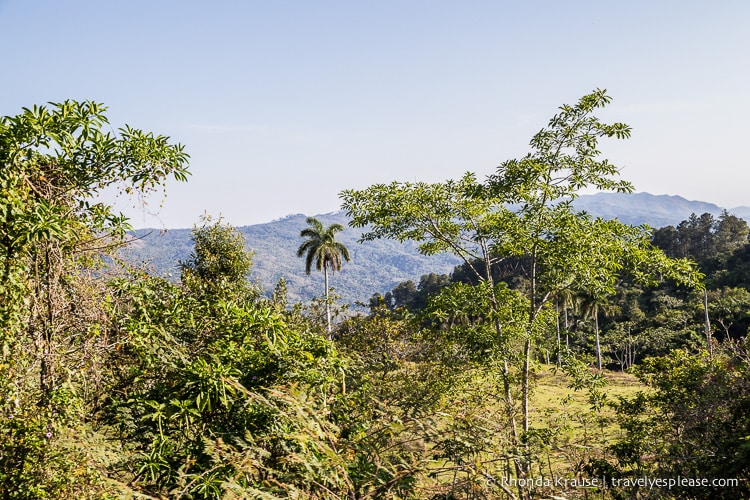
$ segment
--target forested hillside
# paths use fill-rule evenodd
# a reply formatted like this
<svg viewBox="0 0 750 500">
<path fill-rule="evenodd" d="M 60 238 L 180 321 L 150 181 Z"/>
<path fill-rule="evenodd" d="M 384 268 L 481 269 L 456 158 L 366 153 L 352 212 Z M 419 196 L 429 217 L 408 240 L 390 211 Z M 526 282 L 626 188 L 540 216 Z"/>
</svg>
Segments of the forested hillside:
<svg viewBox="0 0 750 500">
<path fill-rule="evenodd" d="M 208 216 L 197 223 L 188 240 L 170 231 L 162 237 L 171 244 L 167 262 L 180 261 L 169 277 L 118 259 L 117 250 L 134 243 L 126 220 L 97 198 L 104 187 L 140 196 L 161 188 L 167 179 L 188 180 L 188 155 L 168 138 L 126 126 L 113 133 L 101 104 L 74 101 L 29 108 L 0 120 L 0 495 L 8 499 L 404 499 L 449 500 L 455 499 L 642 498 L 738 499 L 750 497 L 750 352 L 746 340 L 750 317 L 750 229 L 745 221 L 728 213 L 694 215 L 655 231 L 580 211 L 573 202 L 584 189 L 629 194 L 634 188 L 598 150 L 599 142 L 629 138 L 629 125 L 603 122 L 596 116 L 612 99 L 599 88 L 571 105 L 563 105 L 530 142 L 527 155 L 507 160 L 483 180 L 472 172 L 441 182 L 395 182 L 341 191 L 342 213 L 319 220 L 297 216 L 242 232 Z M 291 278 L 272 287 L 246 279 L 253 269 L 284 263 L 309 269 L 316 288 L 326 276 L 342 287 L 366 268 L 391 291 L 371 289 L 359 313 L 343 315 L 336 296 L 299 303 L 301 283 Z M 248 253 L 248 234 L 267 245 L 268 253 Z"/>
<path fill-rule="evenodd" d="M 419 253 L 413 241 L 401 243 L 391 240 L 358 242 L 363 230 L 349 227 L 338 236 L 352 251 L 353 257 L 330 282 L 344 302 L 366 301 L 374 292 L 384 293 L 402 281 L 412 280 L 418 282 L 420 277 L 431 273 L 448 274 L 460 260 L 448 253 L 426 257 Z M 323 293 L 322 280 L 318 277 L 305 275 L 302 261 L 294 256 L 300 242 L 299 233 L 305 226 L 305 215 L 297 214 L 264 224 L 237 227 L 238 232 L 244 235 L 247 249 L 253 252 L 255 263 L 249 276 L 269 293 L 282 276 L 287 282 L 290 300 L 305 301 Z M 719 216 L 723 209 L 713 204 L 686 200 L 680 197 L 642 193 L 601 193 L 594 195 L 582 195 L 573 201 L 575 208 L 606 219 L 616 218 L 625 223 L 635 225 L 646 224 L 655 228 L 678 224 L 693 213 Z M 145 262 L 157 275 L 179 277 L 179 261 L 187 259 L 191 250 L 190 229 L 141 229 L 133 233 L 137 239 L 121 254 L 131 262 Z M 315 216 L 326 224 L 340 223 L 347 227 L 349 220 L 343 212 Z M 740 214 L 744 210 L 740 206 L 730 212 Z"/>
<path fill-rule="evenodd" d="M 362 232 L 348 227 L 337 237 L 352 251 L 352 260 L 331 278 L 331 284 L 346 302 L 365 301 L 375 291 L 389 289 L 400 281 L 432 272 L 449 272 L 459 261 L 453 256 L 443 255 L 428 259 L 418 253 L 414 244 L 388 241 L 357 243 Z M 270 292 L 281 277 L 287 281 L 290 300 L 299 301 L 322 295 L 324 291 L 322 276 L 305 274 L 303 260 L 295 256 L 301 241 L 300 232 L 305 226 L 305 216 L 298 214 L 265 224 L 238 227 L 237 231 L 244 236 L 247 249 L 253 253 L 254 264 L 251 270 L 250 279 L 257 280 L 261 287 Z M 158 275 L 179 276 L 179 261 L 187 259 L 191 250 L 190 230 L 171 230 L 164 232 L 153 230 L 140 230 L 135 232 L 136 237 L 143 238 L 122 253 L 129 261 L 146 261 Z M 344 213 L 340 212 L 317 216 L 325 224 L 340 223 L 347 227 L 348 221 Z"/>
</svg>

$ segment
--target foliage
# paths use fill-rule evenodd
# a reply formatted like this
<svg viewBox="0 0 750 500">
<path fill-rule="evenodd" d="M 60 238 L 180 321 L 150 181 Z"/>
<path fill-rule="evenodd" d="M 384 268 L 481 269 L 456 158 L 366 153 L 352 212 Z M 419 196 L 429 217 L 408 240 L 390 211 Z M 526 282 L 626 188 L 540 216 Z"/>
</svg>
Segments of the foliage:
<svg viewBox="0 0 750 500">
<path fill-rule="evenodd" d="M 61 103 L 52 103 L 51 107 L 35 106 L 16 116 L 0 117 L 0 187 L 2 194 L 1 212 L 3 232 L 0 238 L 0 324 L 4 329 L 13 328 L 19 317 L 23 303 L 18 296 L 25 290 L 24 281 L 31 270 L 29 259 L 42 247 L 56 245 L 67 255 L 102 247 L 107 237 L 123 235 L 128 226 L 124 217 L 114 212 L 111 206 L 94 200 L 102 188 L 117 188 L 129 194 L 145 195 L 159 186 L 170 175 L 179 180 L 186 180 L 186 156 L 181 145 L 169 145 L 168 138 L 125 126 L 117 136 L 103 130 L 108 124 L 105 114 L 106 107 L 94 102 L 65 101 Z"/>
<path fill-rule="evenodd" d="M 457 346 L 461 341 L 419 330 L 416 326 L 421 318 L 396 314 L 385 307 L 368 317 L 355 317 L 341 324 L 338 330 L 340 344 L 352 363 L 347 383 L 347 398 L 334 408 L 334 414 L 360 457 L 366 461 L 360 466 L 377 482 L 357 480 L 367 488 L 359 491 L 379 497 L 433 498 L 446 492 L 467 492 L 477 487 L 484 491 L 485 474 L 493 469 L 494 444 L 508 432 L 507 420 L 495 418 L 490 410 L 497 402 L 492 386 L 483 382 L 483 363 L 469 360 Z"/>
<path fill-rule="evenodd" d="M 505 355 L 501 365 L 506 416 L 510 418 L 514 434 L 511 447 L 518 447 L 530 431 L 531 410 L 529 404 L 534 349 L 539 338 L 552 334 L 549 318 L 553 298 L 568 290 L 587 293 L 601 301 L 615 293 L 615 286 L 622 275 L 629 274 L 640 283 L 653 286 L 666 277 L 688 286 L 700 286 L 700 276 L 691 262 L 671 260 L 651 244 L 647 228 L 627 226 L 615 220 L 592 219 L 588 214 L 575 212 L 570 202 L 584 189 L 632 192 L 630 183 L 617 179 L 618 168 L 605 159 L 599 159 L 598 141 L 602 138 L 628 138 L 631 128 L 621 123 L 605 124 L 593 113 L 611 102 L 605 91 L 597 90 L 581 98 L 575 106 L 565 105 L 530 142 L 531 152 L 519 160 L 505 161 L 483 184 L 470 171 L 460 179 L 431 184 L 394 182 L 389 185 L 378 184 L 361 191 L 346 190 L 341 193 L 342 205 L 354 227 L 368 227 L 361 237 L 363 241 L 379 238 L 417 241 L 423 254 L 450 252 L 461 258 L 477 280 L 486 283 L 489 294 L 489 312 L 484 329 L 493 328 L 495 338 L 501 338 L 507 328 L 500 316 L 501 300 L 496 296 L 493 266 L 509 258 L 525 263 L 526 325 L 517 334 L 521 340 L 520 356 Z M 515 382 L 510 365 L 516 358 L 521 360 L 521 430 L 516 432 L 516 404 L 511 385 Z M 517 477 L 527 477 L 530 470 L 530 451 L 526 440 L 522 452 L 513 449 Z M 473 327 L 463 333 L 469 337 L 480 330 Z"/>
<path fill-rule="evenodd" d="M 651 239 L 649 230 L 576 213 L 571 202 L 584 187 L 629 192 L 631 185 L 617 178 L 617 168 L 599 157 L 598 140 L 629 136 L 627 125 L 603 123 L 593 114 L 610 100 L 598 90 L 561 110 L 532 140 L 529 155 L 505 162 L 482 182 L 473 173 L 445 183 L 395 183 L 342 193 L 343 203 L 366 239 L 414 240 L 425 255 L 451 252 L 463 262 L 451 276 L 432 273 L 372 297 L 369 315 L 351 314 L 327 285 L 327 272 L 340 270 L 350 251 L 334 237 L 344 228 L 310 219 L 297 254 L 326 275 L 326 294 L 306 305 L 289 303 L 295 284 L 280 279 L 269 300 L 247 278 L 253 261 L 238 230 L 206 217 L 193 229 L 193 252 L 182 262 L 180 283 L 156 278 L 139 269 L 102 268 L 100 254 L 122 241 L 127 221 L 94 199 L 99 189 L 113 186 L 139 197 L 159 186 L 168 175 L 184 179 L 186 154 L 163 138 L 126 128 L 118 136 L 102 131 L 106 121 L 98 104 L 66 102 L 0 120 L 0 191 L 0 262 L 2 349 L 0 366 L 0 495 L 4 498 L 428 498 L 531 498 L 582 494 L 567 487 L 508 484 L 504 480 L 559 477 L 733 477 L 748 481 L 748 347 L 737 339 L 747 332 L 750 300 L 741 271 L 749 249 L 747 225 L 732 216 L 694 218 Z M 594 492 L 611 498 L 662 496 L 735 498 L 748 495 L 745 481 L 733 489 L 638 490 L 626 486 Z M 650 389 L 614 402 L 606 362 L 636 373 Z M 557 390 L 534 395 L 535 381 L 553 372 Z M 669 257 L 695 257 L 709 277 L 705 296 L 693 262 Z M 713 355 L 702 351 L 705 329 L 716 331 Z M 559 370 L 542 366 L 556 350 Z M 601 368 L 590 369 L 594 352 L 601 354 Z"/>
<path fill-rule="evenodd" d="M 343 365 L 331 344 L 315 334 L 298 331 L 268 305 L 220 298 L 216 304 L 193 299 L 189 291 L 155 278 L 136 282 L 113 282 L 117 295 L 122 298 L 117 321 L 128 344 L 113 355 L 112 363 L 120 367 L 120 376 L 115 380 L 106 421 L 117 428 L 127 457 L 113 473 L 127 477 L 126 470 L 137 471 L 131 483 L 142 491 L 189 494 L 194 498 L 217 498 L 229 492 L 241 496 L 255 491 L 281 495 L 278 483 L 312 494 L 313 483 L 333 487 L 326 478 L 334 466 L 324 455 L 327 441 L 322 437 L 336 429 L 324 420 L 311 419 L 323 408 L 328 394 L 336 388 Z M 323 460 L 317 472 L 308 470 L 309 459 Z M 316 435 L 311 425 L 322 426 Z"/>
<path fill-rule="evenodd" d="M 426 307 L 429 297 L 437 293 L 443 288 L 451 284 L 451 277 L 443 274 L 430 273 L 421 277 L 418 285 L 409 280 L 400 283 L 390 291 L 383 296 L 384 305 L 393 310 L 405 308 L 414 313 L 418 312 Z"/>
<path fill-rule="evenodd" d="M 489 284 L 483 282 L 474 286 L 461 283 L 455 283 L 442 289 L 435 295 L 431 297 L 427 306 L 422 312 L 421 316 L 435 336 L 440 336 L 443 343 L 451 343 L 454 347 L 445 351 L 459 353 L 468 360 L 475 361 L 481 360 L 489 365 L 501 359 L 512 358 L 518 347 L 517 340 L 522 337 L 528 322 L 528 306 L 527 299 L 519 293 L 508 289 L 504 283 L 496 284 L 493 291 L 489 291 Z M 496 321 L 503 325 L 498 334 L 494 327 Z M 493 295 L 498 303 L 499 307 L 493 307 L 492 302 Z"/>
<path fill-rule="evenodd" d="M 444 252 L 454 253 L 470 266 L 472 260 L 479 259 L 490 263 L 494 260 L 489 251 L 490 225 L 496 221 L 497 216 L 489 216 L 502 204 L 503 199 L 478 195 L 480 186 L 474 174 L 467 173 L 458 181 L 449 180 L 444 183 L 405 183 L 395 182 L 388 185 L 380 184 L 374 185 L 363 191 L 344 190 L 341 194 L 344 208 L 351 219 L 350 225 L 354 227 L 370 227 L 362 234 L 361 241 L 368 241 L 379 238 L 390 238 L 400 241 L 413 240 L 419 242 L 419 249 L 423 254 L 432 255 Z"/>
<path fill-rule="evenodd" d="M 709 357 L 707 352 L 692 354 L 677 350 L 667 356 L 646 360 L 637 370 L 638 377 L 653 389 L 648 392 L 641 392 L 634 397 L 621 399 L 616 405 L 621 425 L 627 434 L 612 448 L 618 461 L 608 466 L 610 470 L 623 477 L 635 477 L 645 475 L 650 477 L 704 479 L 739 479 L 739 484 L 733 487 L 724 488 L 689 485 L 676 485 L 668 494 L 678 497 L 703 498 L 733 498 L 746 497 L 750 491 L 747 486 L 750 475 L 750 450 L 746 436 L 750 435 L 748 370 L 750 358 L 745 343 L 728 343 L 713 357 Z M 629 494 L 650 497 L 657 493 L 640 490 Z"/>
<path fill-rule="evenodd" d="M 730 257 L 732 253 L 747 244 L 750 233 L 747 222 L 724 211 L 717 220 L 710 213 L 705 213 L 699 216 L 693 214 L 675 227 L 669 225 L 654 232 L 654 243 L 665 251 L 669 255 L 675 257 L 689 257 L 697 261 L 703 270 L 709 273 L 713 271 Z"/>
<path fill-rule="evenodd" d="M 101 264 L 98 255 L 121 243 L 129 226 L 126 219 L 96 197 L 105 187 L 141 198 L 161 186 L 169 176 L 185 181 L 187 156 L 180 145 L 170 145 L 168 138 L 125 126 L 115 134 L 107 130 L 106 108 L 98 103 L 67 101 L 23 110 L 20 115 L 0 117 L 0 344 L 2 348 L 0 395 L 0 430 L 4 441 L 0 459 L 0 490 L 5 498 L 57 498 L 65 496 L 97 496 L 101 469 L 87 461 L 82 405 L 97 399 L 102 380 L 101 358 L 109 348 L 101 327 L 108 322 L 101 315 L 101 301 L 107 299 L 93 272 Z"/>
<path fill-rule="evenodd" d="M 309 276 L 313 263 L 318 271 L 325 270 L 331 270 L 332 273 L 341 269 L 342 263 L 342 259 L 348 261 L 350 260 L 348 249 L 342 244 L 335 241 L 335 234 L 343 230 L 343 226 L 339 224 L 334 224 L 326 228 L 316 218 L 310 217 L 307 220 L 309 227 L 301 231 L 300 236 L 308 239 L 301 244 L 297 252 L 298 257 L 305 256 L 305 271 Z"/>
<path fill-rule="evenodd" d="M 245 250 L 244 238 L 230 226 L 222 225 L 221 220 L 212 223 L 211 216 L 203 216 L 201 220 L 202 226 L 193 228 L 192 237 L 194 244 L 194 249 L 187 261 L 180 263 L 181 271 L 181 279 L 184 286 L 199 295 L 214 297 L 227 297 L 233 295 L 246 295 L 252 292 L 249 287 L 248 276 L 252 263 L 252 254 Z"/>
</svg>

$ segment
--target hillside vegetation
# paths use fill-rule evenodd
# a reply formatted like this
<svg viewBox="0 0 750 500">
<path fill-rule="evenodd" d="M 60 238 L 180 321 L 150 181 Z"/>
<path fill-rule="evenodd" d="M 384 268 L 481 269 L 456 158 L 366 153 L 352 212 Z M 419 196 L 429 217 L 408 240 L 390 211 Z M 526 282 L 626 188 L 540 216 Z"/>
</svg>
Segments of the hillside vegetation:
<svg viewBox="0 0 750 500">
<path fill-rule="evenodd" d="M 418 253 L 414 244 L 385 241 L 358 243 L 362 232 L 348 227 L 348 220 L 343 212 L 316 216 L 326 225 L 338 223 L 347 227 L 337 238 L 351 250 L 352 260 L 336 273 L 331 282 L 337 293 L 347 302 L 366 301 L 376 291 L 385 292 L 403 280 L 414 279 L 431 272 L 449 273 L 459 260 L 447 254 L 428 259 Z M 296 257 L 296 251 L 301 241 L 299 234 L 305 226 L 305 215 L 297 214 L 266 224 L 238 227 L 237 231 L 244 236 L 246 248 L 253 253 L 254 264 L 250 276 L 250 280 L 256 280 L 264 290 L 272 290 L 280 278 L 286 279 L 290 301 L 309 301 L 312 297 L 322 295 L 324 291 L 322 280 L 318 276 L 305 276 L 303 259 Z M 122 253 L 131 262 L 145 262 L 159 275 L 179 276 L 179 261 L 187 259 L 192 247 L 190 230 L 180 229 L 163 232 L 156 230 L 139 230 L 134 233 L 136 237 L 143 238 Z"/>
<path fill-rule="evenodd" d="M 418 282 L 420 277 L 432 273 L 448 275 L 461 260 L 448 253 L 426 256 L 420 254 L 415 243 L 411 241 L 401 243 L 391 240 L 359 242 L 362 229 L 347 227 L 338 238 L 352 251 L 353 258 L 331 282 L 337 292 L 346 303 L 366 302 L 373 293 L 385 293 L 402 281 L 412 280 Z M 294 301 L 307 301 L 324 293 L 319 279 L 305 275 L 301 259 L 296 258 L 294 252 L 299 242 L 299 233 L 305 226 L 305 216 L 297 213 L 269 223 L 236 227 L 237 231 L 244 236 L 247 249 L 253 253 L 255 262 L 250 275 L 250 280 L 256 280 L 264 290 L 270 291 L 282 276 L 287 281 L 290 299 Z M 646 193 L 600 193 L 595 195 L 583 195 L 573 201 L 575 208 L 606 219 L 616 218 L 624 223 L 634 225 L 647 224 L 655 229 L 670 225 L 676 226 L 692 214 L 708 213 L 718 217 L 724 210 L 713 204 L 664 195 L 657 196 Z M 137 239 L 121 253 L 131 263 L 146 263 L 156 275 L 177 277 L 179 273 L 179 261 L 187 259 L 192 247 L 190 229 L 140 229 L 132 233 Z M 314 216 L 327 225 L 338 223 L 348 226 L 350 219 L 342 212 Z M 750 213 L 741 206 L 731 211 L 741 217 Z"/>
<path fill-rule="evenodd" d="M 726 212 L 695 214 L 654 231 L 582 212 L 573 202 L 584 189 L 631 194 L 633 187 L 597 149 L 599 141 L 629 138 L 629 125 L 603 122 L 595 115 L 612 100 L 599 88 L 572 105 L 564 105 L 530 142 L 528 155 L 506 161 L 484 180 L 471 173 L 439 183 L 396 182 L 340 192 L 344 212 L 319 221 L 298 216 L 240 231 L 207 215 L 186 235 L 172 230 L 159 237 L 169 251 L 155 252 L 146 239 L 133 241 L 127 221 L 96 197 L 106 187 L 141 196 L 160 188 L 168 178 L 187 180 L 187 154 L 167 138 L 126 126 L 114 134 L 99 103 L 66 101 L 0 118 L 0 481 L 2 499 L 421 499 L 673 498 L 726 499 L 750 498 L 750 351 L 745 340 L 750 322 L 750 229 L 744 220 Z M 172 276 L 119 259 L 118 250 L 139 248 Z M 345 302 L 321 291 L 324 279 L 367 303 L 354 314 Z M 310 277 L 276 280 L 289 265 L 310 269 Z M 252 271 L 265 270 L 269 278 L 247 280 Z"/>
</svg>

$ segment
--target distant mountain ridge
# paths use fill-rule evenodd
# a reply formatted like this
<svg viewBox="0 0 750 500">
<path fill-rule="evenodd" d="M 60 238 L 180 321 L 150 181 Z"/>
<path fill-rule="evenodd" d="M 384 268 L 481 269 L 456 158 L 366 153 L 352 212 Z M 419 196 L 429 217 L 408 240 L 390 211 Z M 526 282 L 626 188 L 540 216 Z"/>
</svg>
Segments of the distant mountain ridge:
<svg viewBox="0 0 750 500">
<path fill-rule="evenodd" d="M 411 279 L 418 280 L 420 276 L 431 272 L 440 273 L 450 273 L 459 262 L 458 258 L 446 254 L 428 257 L 419 254 L 414 242 L 401 243 L 389 240 L 358 243 L 362 231 L 348 227 L 348 220 L 344 212 L 336 212 L 315 216 L 326 226 L 335 223 L 342 224 L 346 229 L 337 235 L 337 240 L 345 244 L 350 252 L 352 262 L 345 262 L 341 271 L 331 275 L 330 283 L 346 302 L 367 301 L 374 292 L 386 293 L 401 281 Z M 245 237 L 247 248 L 253 252 L 253 263 L 250 277 L 258 282 L 265 291 L 270 292 L 281 277 L 286 280 L 290 301 L 303 301 L 324 293 L 323 274 L 315 271 L 309 276 L 305 275 L 303 259 L 296 257 L 296 251 L 302 242 L 298 233 L 307 226 L 305 214 L 295 214 L 267 223 L 235 228 Z M 137 239 L 122 255 L 132 262 L 145 262 L 158 274 L 179 278 L 179 261 L 187 260 L 192 249 L 191 229 L 178 229 L 163 231 L 148 229 L 139 229 L 133 234 Z"/>
<path fill-rule="evenodd" d="M 423 256 L 418 253 L 415 242 L 400 243 L 388 240 L 358 243 L 362 230 L 348 227 L 347 215 L 341 211 L 315 216 L 326 225 L 339 222 L 346 228 L 336 238 L 349 248 L 353 261 L 344 264 L 342 271 L 331 276 L 331 284 L 346 302 L 367 301 L 374 292 L 386 293 L 401 281 L 411 279 L 417 282 L 422 275 L 430 273 L 450 273 L 460 260 L 452 255 Z M 270 292 L 281 277 L 285 277 L 291 301 L 303 301 L 323 293 L 323 277 L 318 272 L 305 276 L 303 260 L 295 256 L 301 241 L 299 232 L 306 227 L 305 215 L 295 213 L 267 223 L 235 228 L 245 237 L 247 247 L 254 252 L 251 276 L 265 291 Z M 654 195 L 647 193 L 621 194 L 613 192 L 579 196 L 573 203 L 575 209 L 608 219 L 617 218 L 625 223 L 635 225 L 646 224 L 655 228 L 678 224 L 694 213 L 698 215 L 708 212 L 718 217 L 724 209 L 712 203 L 688 200 L 680 196 Z M 137 239 L 123 253 L 124 257 L 133 262 L 145 262 L 158 274 L 179 278 L 179 261 L 188 259 L 192 248 L 190 229 L 173 229 L 166 231 L 139 229 L 134 234 Z M 750 207 L 738 207 L 727 211 L 741 218 L 750 219 Z"/>
<path fill-rule="evenodd" d="M 712 203 L 688 200 L 680 196 L 668 195 L 656 195 L 645 193 L 624 194 L 620 193 L 599 193 L 592 195 L 585 195 L 574 200 L 573 204 L 577 210 L 585 211 L 593 215 L 608 219 L 618 218 L 623 223 L 634 225 L 646 224 L 654 228 L 658 228 L 670 225 L 675 225 L 686 219 L 693 213 L 700 215 L 704 213 L 710 213 L 715 216 L 719 216 L 724 209 Z M 737 210 L 750 215 L 750 207 L 739 207 L 728 212 L 741 217 Z"/>
</svg>

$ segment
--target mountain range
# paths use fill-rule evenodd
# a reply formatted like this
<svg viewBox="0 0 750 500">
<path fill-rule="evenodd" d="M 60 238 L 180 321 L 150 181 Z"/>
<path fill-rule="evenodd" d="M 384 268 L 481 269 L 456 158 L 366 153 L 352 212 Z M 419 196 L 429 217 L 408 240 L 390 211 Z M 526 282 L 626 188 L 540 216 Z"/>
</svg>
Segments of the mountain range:
<svg viewBox="0 0 750 500">
<path fill-rule="evenodd" d="M 358 243 L 362 230 L 348 227 L 348 220 L 344 212 L 315 215 L 326 226 L 335 223 L 344 224 L 345 230 L 337 235 L 337 239 L 349 248 L 352 260 L 345 263 L 342 270 L 331 277 L 331 284 L 344 302 L 366 301 L 376 292 L 383 294 L 400 282 L 410 279 L 418 283 L 420 276 L 431 273 L 449 274 L 460 261 L 453 255 L 424 256 L 418 253 L 415 242 L 400 243 L 389 239 Z M 298 233 L 306 227 L 306 215 L 294 214 L 268 223 L 236 227 L 245 238 L 247 248 L 253 252 L 253 265 L 250 277 L 268 294 L 282 276 L 286 280 L 290 302 L 307 300 L 324 292 L 323 277 L 316 272 L 309 276 L 305 275 L 303 259 L 296 257 L 296 251 L 302 241 Z M 655 228 L 678 224 L 693 214 L 709 213 L 718 217 L 725 209 L 711 203 L 687 200 L 679 196 L 657 195 L 646 193 L 624 194 L 608 193 L 581 196 L 574 201 L 575 209 L 608 219 L 617 218 L 625 223 L 635 225 L 646 224 Z M 144 263 L 156 274 L 167 276 L 174 280 L 179 279 L 179 262 L 189 258 L 192 248 L 191 229 L 140 229 L 133 232 L 134 239 L 121 255 L 132 263 Z M 738 207 L 727 211 L 741 218 L 750 219 L 750 207 Z"/>
</svg>

